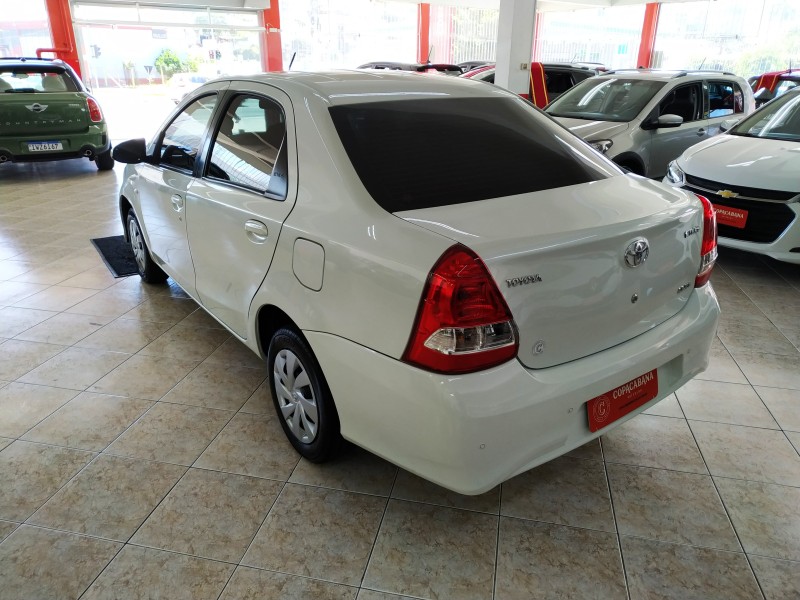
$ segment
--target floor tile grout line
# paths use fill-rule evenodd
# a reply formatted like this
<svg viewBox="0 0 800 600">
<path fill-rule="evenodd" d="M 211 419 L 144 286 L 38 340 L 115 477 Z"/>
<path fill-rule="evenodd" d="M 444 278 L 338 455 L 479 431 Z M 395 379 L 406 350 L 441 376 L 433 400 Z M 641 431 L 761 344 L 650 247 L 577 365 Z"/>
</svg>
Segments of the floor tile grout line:
<svg viewBox="0 0 800 600">
<path fill-rule="evenodd" d="M 625 560 L 625 556 L 622 548 L 621 537 L 618 520 L 617 519 L 612 486 L 610 482 L 610 476 L 608 470 L 608 463 L 606 462 L 601 441 L 601 453 L 603 457 L 603 470 L 607 487 L 609 502 L 611 508 L 614 527 L 614 532 L 617 541 L 620 563 L 622 567 L 622 573 L 627 599 L 631 600 L 631 595 L 628 575 Z"/>
<path fill-rule="evenodd" d="M 732 518 L 728 507 L 711 472 L 705 456 L 700 448 L 699 442 L 690 425 L 689 427 L 690 432 L 699 450 L 702 458 L 711 478 L 712 485 L 713 485 L 726 516 L 736 537 L 738 543 L 741 548 L 757 586 L 763 598 L 766 598 L 760 582 L 757 577 L 746 551 L 744 544 Z"/>
<path fill-rule="evenodd" d="M 276 495 L 258 527 L 256 528 L 254 533 L 237 564 L 237 570 L 239 567 L 250 568 L 259 568 L 242 564 L 242 563 L 250 550 L 256 538 L 263 528 L 266 522 L 285 490 L 288 484 L 288 476 L 287 480 L 283 481 L 279 491 Z M 227 582 L 225 588 L 228 584 Z"/>
<path fill-rule="evenodd" d="M 364 565 L 358 587 L 359 591 L 364 588 L 365 581 L 367 572 L 373 556 L 381 530 L 382 530 L 386 515 L 388 511 L 389 502 L 393 499 L 393 495 L 399 476 L 400 471 L 398 467 L 394 474 L 394 478 L 389 493 L 386 499 L 381 517 L 375 532 L 370 550 Z"/>
<path fill-rule="evenodd" d="M 495 544 L 495 556 L 493 572 L 492 591 L 492 600 L 496 600 L 497 592 L 497 583 L 500 554 L 500 531 L 502 519 L 502 506 L 504 486 L 504 482 L 500 484 L 497 508 L 498 508 Z"/>
</svg>

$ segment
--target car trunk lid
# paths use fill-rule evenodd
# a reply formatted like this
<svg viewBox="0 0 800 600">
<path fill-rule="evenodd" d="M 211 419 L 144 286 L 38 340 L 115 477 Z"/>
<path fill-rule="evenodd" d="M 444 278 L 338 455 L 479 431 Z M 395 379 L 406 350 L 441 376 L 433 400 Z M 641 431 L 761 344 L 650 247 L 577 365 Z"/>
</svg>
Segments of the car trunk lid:
<svg viewBox="0 0 800 600">
<path fill-rule="evenodd" d="M 72 92 L 59 92 L 55 93 L 4 93 L 0 105 L 0 122 L 3 126 L 4 135 L 10 136 L 31 135 L 55 135 L 85 131 L 89 124 L 89 118 L 86 98 L 83 94 Z"/>
<path fill-rule="evenodd" d="M 683 192 L 667 189 L 652 181 L 619 175 L 602 181 L 465 204 L 396 213 L 399 217 L 472 248 L 483 259 L 508 304 L 519 331 L 520 344 L 518 358 L 527 368 L 544 368 L 575 360 L 609 348 L 650 330 L 677 313 L 687 302 L 698 270 L 703 219 L 699 203 Z M 635 259 L 643 239 L 650 250 L 646 260 L 632 267 L 626 261 L 626 251 Z"/>
</svg>

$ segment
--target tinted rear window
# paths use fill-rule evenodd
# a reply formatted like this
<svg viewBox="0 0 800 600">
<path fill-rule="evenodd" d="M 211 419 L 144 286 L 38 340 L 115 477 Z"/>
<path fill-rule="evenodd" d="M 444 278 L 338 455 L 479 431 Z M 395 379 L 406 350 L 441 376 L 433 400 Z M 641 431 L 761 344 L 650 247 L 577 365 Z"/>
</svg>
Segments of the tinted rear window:
<svg viewBox="0 0 800 600">
<path fill-rule="evenodd" d="M 455 204 L 526 193 L 583 183 L 603 178 L 603 173 L 582 150 L 572 135 L 552 123 L 523 101 L 510 98 L 446 98 L 402 100 L 337 106 L 329 110 L 346 151 L 366 189 L 380 206 L 390 212 L 395 212 Z"/>
</svg>

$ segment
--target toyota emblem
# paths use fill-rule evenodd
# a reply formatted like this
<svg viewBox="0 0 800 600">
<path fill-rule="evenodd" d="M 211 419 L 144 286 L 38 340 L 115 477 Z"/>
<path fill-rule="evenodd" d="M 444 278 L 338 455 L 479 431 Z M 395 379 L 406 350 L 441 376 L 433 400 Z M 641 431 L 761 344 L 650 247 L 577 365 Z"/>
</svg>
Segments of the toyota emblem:
<svg viewBox="0 0 800 600">
<path fill-rule="evenodd" d="M 625 262 L 628 267 L 634 268 L 639 266 L 645 262 L 649 255 L 649 245 L 647 240 L 643 238 L 638 238 L 628 245 L 625 251 Z"/>
</svg>

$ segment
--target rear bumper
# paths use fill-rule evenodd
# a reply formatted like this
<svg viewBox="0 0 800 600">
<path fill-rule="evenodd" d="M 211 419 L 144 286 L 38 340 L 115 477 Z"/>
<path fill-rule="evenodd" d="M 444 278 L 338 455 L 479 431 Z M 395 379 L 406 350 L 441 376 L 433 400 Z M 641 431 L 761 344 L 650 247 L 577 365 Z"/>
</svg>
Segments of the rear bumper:
<svg viewBox="0 0 800 600">
<path fill-rule="evenodd" d="M 109 150 L 111 145 L 105 126 L 98 126 L 92 125 L 87 133 L 71 134 L 57 134 L 5 137 L 0 137 L 0 162 L 38 162 L 60 160 L 76 158 L 88 158 L 92 159 L 97 155 Z M 62 142 L 63 150 L 50 152 L 32 152 L 28 150 L 28 142 L 57 141 Z"/>
<path fill-rule="evenodd" d="M 506 480 L 584 444 L 634 416 L 670 394 L 707 367 L 710 346 L 716 331 L 719 308 L 713 289 L 707 285 L 694 292 L 682 311 L 661 325 L 629 341 L 580 360 L 545 369 L 528 370 L 515 360 L 483 372 L 450 377 L 423 371 L 339 337 L 315 332 L 304 332 L 321 364 L 337 406 L 343 437 L 430 481 L 464 494 L 479 494 Z M 585 402 L 654 369 L 658 369 L 659 392 L 657 398 L 596 433 L 589 432 Z"/>
</svg>

